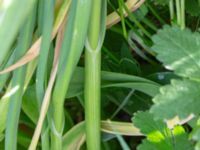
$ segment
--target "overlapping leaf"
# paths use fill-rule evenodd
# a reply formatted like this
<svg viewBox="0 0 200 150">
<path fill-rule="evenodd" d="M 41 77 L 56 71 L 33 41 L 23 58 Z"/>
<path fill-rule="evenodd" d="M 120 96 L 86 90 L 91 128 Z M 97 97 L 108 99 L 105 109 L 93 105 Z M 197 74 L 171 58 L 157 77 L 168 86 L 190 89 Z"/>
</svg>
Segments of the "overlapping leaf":
<svg viewBox="0 0 200 150">
<path fill-rule="evenodd" d="M 185 79 L 186 80 L 172 80 L 170 85 L 163 86 L 160 90 L 160 94 L 157 95 L 153 100 L 155 104 L 156 105 L 152 105 L 151 112 L 153 112 L 157 118 L 161 118 L 170 119 L 177 115 L 181 118 L 185 118 L 191 114 L 198 114 L 200 111 L 198 108 L 200 104 L 200 84 L 194 81 L 189 80 Z"/>
<path fill-rule="evenodd" d="M 192 79 L 199 80 L 200 80 L 200 34 L 198 33 L 193 33 L 188 29 L 182 30 L 177 27 L 175 27 L 165 26 L 162 30 L 158 31 L 158 35 L 157 33 L 153 38 L 153 42 L 156 44 L 151 48 L 157 53 L 158 53 L 157 58 L 163 63 L 165 67 L 171 70 L 174 70 L 176 74 L 181 76 L 184 77 L 188 77 Z"/>
<path fill-rule="evenodd" d="M 151 48 L 158 54 L 157 57 L 162 63 L 163 61 L 164 66 L 168 69 L 174 70 L 177 75 L 187 78 L 182 80 L 172 80 L 170 85 L 165 86 L 160 89 L 160 94 L 157 95 L 153 100 L 155 104 L 152 107 L 150 111 L 158 118 L 166 119 L 170 119 L 178 115 L 181 119 L 186 117 L 192 114 L 196 115 L 200 113 L 198 107 L 200 104 L 199 100 L 200 96 L 199 92 L 200 90 L 200 82 L 198 82 L 200 79 L 200 33 L 192 33 L 189 29 L 182 30 L 177 27 L 173 27 L 165 26 L 164 29 L 160 30 L 157 35 L 153 36 L 154 46 Z"/>
<path fill-rule="evenodd" d="M 36 0 L 19 0 L 21 1 L 15 0 L 12 0 L 8 1 L 0 1 L 0 9 L 1 13 L 0 18 L 0 35 L 1 47 L 0 45 L 1 50 L 0 61 L 0 65 L 1 65 L 9 51 L 9 48 L 11 48 L 12 42 L 13 42 L 15 37 L 19 31 L 20 28 L 25 19 L 30 13 L 33 8 L 35 1 Z M 24 7 L 25 6 L 27 7 Z"/>
</svg>

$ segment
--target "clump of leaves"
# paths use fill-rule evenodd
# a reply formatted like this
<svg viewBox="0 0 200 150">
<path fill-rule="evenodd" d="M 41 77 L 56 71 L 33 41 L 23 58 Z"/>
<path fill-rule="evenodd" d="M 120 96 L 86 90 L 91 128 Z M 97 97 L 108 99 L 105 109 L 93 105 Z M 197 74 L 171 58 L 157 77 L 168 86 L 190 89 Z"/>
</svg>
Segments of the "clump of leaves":
<svg viewBox="0 0 200 150">
<path fill-rule="evenodd" d="M 199 98 L 200 96 L 199 92 L 200 90 L 200 71 L 199 73 L 200 65 L 200 34 L 191 32 L 189 29 L 181 29 L 177 27 L 164 26 L 164 28 L 158 31 L 158 32 L 153 38 L 154 46 L 153 44 L 152 50 L 157 53 L 157 59 L 162 62 L 165 68 L 174 71 L 174 73 L 180 77 L 180 79 L 173 79 L 169 85 L 166 85 L 160 88 L 160 92 L 152 99 L 154 103 L 150 109 L 150 113 L 148 112 L 143 112 L 137 113 L 133 119 L 134 124 L 140 129 L 142 133 L 148 137 L 143 142 L 138 148 L 139 150 L 152 149 L 192 149 L 191 144 L 188 139 L 188 135 L 187 134 L 182 126 L 175 126 L 171 131 L 164 122 L 170 119 L 177 117 L 181 119 L 185 119 L 189 116 L 199 116 L 200 112 L 198 108 L 200 104 Z M 196 148 L 197 150 L 199 147 L 199 136 L 197 136 L 199 132 L 199 121 L 197 120 L 196 124 L 193 129 L 193 131 L 190 136 L 193 140 L 197 141 Z"/>
<path fill-rule="evenodd" d="M 154 46 L 151 48 L 158 54 L 157 59 L 161 61 L 167 69 L 174 70 L 175 74 L 176 74 L 183 78 L 182 80 L 172 80 L 170 85 L 166 85 L 160 89 L 160 93 L 153 100 L 154 104 L 150 111 L 158 118 L 166 119 L 170 119 L 177 115 L 181 118 L 184 118 L 192 114 L 197 115 L 200 113 L 198 109 L 199 104 L 200 74 L 200 61 L 199 63 L 200 57 L 200 42 L 199 44 L 200 38 L 200 33 L 193 33 L 188 29 L 181 30 L 177 27 L 166 26 L 156 34 L 153 38 Z"/>
</svg>

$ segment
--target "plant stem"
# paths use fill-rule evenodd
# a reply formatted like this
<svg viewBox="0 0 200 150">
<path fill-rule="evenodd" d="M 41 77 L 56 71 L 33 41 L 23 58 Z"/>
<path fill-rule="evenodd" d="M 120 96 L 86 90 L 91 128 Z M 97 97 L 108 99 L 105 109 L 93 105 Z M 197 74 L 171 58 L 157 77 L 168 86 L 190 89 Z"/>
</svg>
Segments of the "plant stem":
<svg viewBox="0 0 200 150">
<path fill-rule="evenodd" d="M 181 0 L 181 5 L 180 3 L 181 7 L 181 29 L 184 29 L 185 27 L 185 0 Z"/>
<path fill-rule="evenodd" d="M 86 126 L 86 130 L 87 146 L 88 150 L 100 150 L 100 124 L 100 110 L 101 106 L 100 101 L 100 81 L 101 61 L 101 53 L 99 50 L 98 52 L 94 51 L 90 51 L 86 50 L 85 57 L 86 57 L 85 68 L 85 112 Z"/>
<path fill-rule="evenodd" d="M 147 37 L 151 39 L 151 33 L 149 33 L 137 19 L 131 11 L 130 13 L 130 11 L 127 7 L 126 5 L 123 5 L 125 10 L 128 14 L 129 17 L 131 21 L 135 23 L 135 24 Z"/>
<path fill-rule="evenodd" d="M 181 23 L 181 11 L 180 4 L 180 0 L 176 0 L 176 9 L 177 19 L 177 23 L 180 27 Z"/>
<path fill-rule="evenodd" d="M 42 102 L 45 92 L 45 82 L 47 66 L 48 58 L 49 51 L 51 43 L 51 34 L 53 29 L 54 13 L 54 0 L 41 0 L 40 4 L 41 3 L 45 4 L 43 13 L 41 12 L 43 15 L 40 20 L 42 23 L 43 26 L 42 29 L 42 40 L 40 53 L 37 71 L 36 74 L 36 89 L 38 105 L 39 113 L 40 111 Z M 41 137 L 42 145 L 42 149 L 49 149 L 49 128 L 47 122 L 47 120 L 45 120 L 42 130 Z M 44 21 L 42 22 L 41 19 L 42 20 Z"/>
<path fill-rule="evenodd" d="M 14 71 L 13 76 L 11 82 L 11 87 L 14 92 L 9 98 L 10 100 L 8 112 L 7 116 L 6 127 L 5 146 L 5 150 L 16 150 L 17 148 L 17 138 L 18 126 L 20 114 L 22 99 L 23 93 L 24 81 L 26 69 L 26 66 L 22 66 L 24 67 L 18 69 Z M 29 47 L 31 43 L 33 30 L 34 29 L 35 15 L 35 8 L 33 12 L 32 10 L 31 17 L 27 19 L 29 20 L 26 22 L 25 22 L 20 31 L 20 32 L 16 49 L 16 58 L 14 59 L 18 60 L 21 56 L 22 57 Z"/>
<path fill-rule="evenodd" d="M 167 23 L 160 17 L 160 16 L 157 12 L 152 6 L 150 6 L 152 5 L 147 2 L 146 4 L 147 6 L 155 17 L 157 18 L 160 23 L 164 25 L 165 24 Z"/>
<path fill-rule="evenodd" d="M 119 9 L 120 19 L 121 17 L 121 22 L 123 33 L 124 38 L 127 39 L 128 35 L 127 34 L 126 26 L 124 16 L 123 3 L 121 0 L 118 0 Z"/>
<path fill-rule="evenodd" d="M 170 16 L 171 24 L 173 21 L 175 16 L 174 13 L 174 0 L 170 0 L 169 5 Z"/>
<path fill-rule="evenodd" d="M 64 126 L 65 121 L 64 114 L 64 109 L 63 107 L 66 94 L 67 90 L 68 90 L 70 81 L 72 77 L 83 50 L 85 41 L 87 34 L 89 19 L 90 14 L 91 0 L 86 0 L 82 1 L 73 0 L 71 3 L 69 14 L 64 33 L 64 37 L 62 45 L 60 51 L 58 71 L 57 78 L 54 89 L 52 97 L 52 102 L 51 113 L 52 117 L 51 124 L 51 149 L 54 150 L 62 150 L 62 137 Z"/>
<path fill-rule="evenodd" d="M 90 150 L 101 150 L 101 141 L 100 122 L 101 118 L 100 114 L 101 104 L 100 98 L 101 84 L 101 48 L 103 41 L 106 28 L 106 1 L 104 0 L 95 0 L 97 1 L 93 1 L 92 6 L 90 22 L 89 27 L 88 38 L 86 42 L 85 61 L 85 89 L 84 93 L 85 99 L 85 109 L 86 131 L 86 137 L 87 149 Z"/>
</svg>

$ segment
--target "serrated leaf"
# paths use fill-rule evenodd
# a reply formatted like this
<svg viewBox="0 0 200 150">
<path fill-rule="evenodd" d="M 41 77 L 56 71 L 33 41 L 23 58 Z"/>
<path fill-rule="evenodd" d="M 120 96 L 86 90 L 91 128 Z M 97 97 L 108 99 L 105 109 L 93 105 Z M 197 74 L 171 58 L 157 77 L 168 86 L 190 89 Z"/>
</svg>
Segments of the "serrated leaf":
<svg viewBox="0 0 200 150">
<path fill-rule="evenodd" d="M 154 96 L 153 102 L 155 103 L 150 110 L 155 116 L 155 117 L 159 118 L 170 119 L 174 117 L 174 116 L 178 116 L 182 119 L 183 118 L 185 118 L 191 114 L 199 114 L 200 112 L 200 111 L 198 107 L 200 104 L 200 84 L 197 82 L 185 79 L 183 80 L 172 80 L 170 85 L 166 85 L 166 86 L 160 88 L 160 94 L 158 94 L 155 98 Z"/>
<path fill-rule="evenodd" d="M 167 127 L 164 122 L 160 121 L 154 121 L 153 115 L 148 112 L 138 112 L 132 120 L 133 121 L 135 126 L 140 128 L 140 130 L 143 134 L 147 135 L 152 133 L 156 131 L 157 130 L 162 131 L 167 128 Z"/>
<path fill-rule="evenodd" d="M 173 130 L 170 130 L 165 123 L 160 120 L 154 120 L 154 116 L 148 112 L 141 112 L 137 113 L 133 119 L 132 119 L 135 126 L 141 129 L 139 130 L 147 136 L 147 139 L 143 140 L 142 144 L 139 145 L 137 149 L 140 150 L 189 150 L 193 149 L 190 142 L 189 143 L 187 132 L 186 134 L 184 128 L 180 126 L 176 126 Z"/>
<path fill-rule="evenodd" d="M 163 29 L 158 31 L 158 33 L 154 36 L 153 37 L 154 47 L 153 45 L 152 50 L 156 52 L 158 55 L 157 54 L 157 59 L 161 61 L 167 69 L 174 70 L 176 74 L 181 76 L 184 77 L 188 77 L 195 80 L 200 80 L 200 34 L 198 33 L 193 33 L 188 29 L 186 29 L 182 30 L 177 27 L 164 26 L 164 28 Z"/>
</svg>

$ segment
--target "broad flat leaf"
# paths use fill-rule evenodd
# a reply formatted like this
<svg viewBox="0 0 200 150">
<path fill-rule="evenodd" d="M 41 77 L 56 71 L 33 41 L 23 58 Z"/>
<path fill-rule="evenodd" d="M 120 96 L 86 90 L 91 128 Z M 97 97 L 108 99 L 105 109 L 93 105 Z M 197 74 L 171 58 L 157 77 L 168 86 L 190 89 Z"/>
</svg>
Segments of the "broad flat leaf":
<svg viewBox="0 0 200 150">
<path fill-rule="evenodd" d="M 181 118 L 185 118 L 191 114 L 199 114 L 200 112 L 199 108 L 200 104 L 200 84 L 197 82 L 185 79 L 186 80 L 172 80 L 170 85 L 166 85 L 166 86 L 160 88 L 160 94 L 157 95 L 153 100 L 154 104 L 155 103 L 152 107 L 150 111 L 154 114 L 156 118 L 170 119 L 177 115 Z"/>
<path fill-rule="evenodd" d="M 168 128 L 167 128 L 166 124 L 159 120 L 156 120 L 155 122 L 153 115 L 148 112 L 138 112 L 132 120 L 135 126 L 141 129 L 139 130 L 148 137 L 136 148 L 139 150 L 191 150 L 192 148 L 191 144 L 188 139 L 188 135 L 185 133 L 184 128 L 180 126 L 176 126 L 173 130 L 171 130 Z"/>
<path fill-rule="evenodd" d="M 166 26 L 161 30 L 159 30 L 157 34 L 153 37 L 154 47 L 153 45 L 152 50 L 156 52 L 158 55 L 157 54 L 157 59 L 161 61 L 167 69 L 174 70 L 176 74 L 181 76 L 184 77 L 188 77 L 195 80 L 200 80 L 200 34 L 198 33 L 193 33 L 188 29 L 186 29 L 182 30 L 177 27 L 174 27 Z"/>
</svg>

